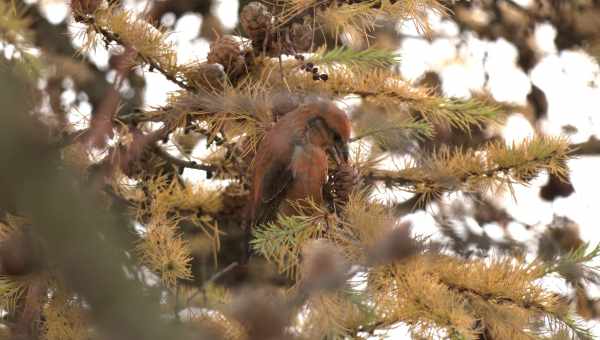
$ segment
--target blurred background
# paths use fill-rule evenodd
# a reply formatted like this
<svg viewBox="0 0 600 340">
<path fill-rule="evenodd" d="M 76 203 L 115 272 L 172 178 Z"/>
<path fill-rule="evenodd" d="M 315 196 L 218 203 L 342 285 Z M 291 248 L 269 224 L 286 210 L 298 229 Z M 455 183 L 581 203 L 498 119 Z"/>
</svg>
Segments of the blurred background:
<svg viewBox="0 0 600 340">
<path fill-rule="evenodd" d="M 446 17 L 431 13 L 427 17 L 432 30 L 427 34 L 411 21 L 380 26 L 369 43 L 397 50 L 401 62 L 396 66 L 402 77 L 413 84 L 430 86 L 448 97 L 470 98 L 476 96 L 489 97 L 511 108 L 505 125 L 489 127 L 470 136 L 441 133 L 430 147 L 442 144 L 467 146 L 479 139 L 501 138 L 507 143 L 517 143 L 535 135 L 564 135 L 578 148 L 577 157 L 568 162 L 570 173 L 569 182 L 564 183 L 542 172 L 529 186 L 516 185 L 513 190 L 474 200 L 461 194 L 445 196 L 425 209 L 409 213 L 402 218 L 413 223 L 413 233 L 456 244 L 456 250 L 466 256 L 492 255 L 504 248 L 520 247 L 528 258 L 557 249 L 570 249 L 587 242 L 593 245 L 600 243 L 600 210 L 597 205 L 600 186 L 600 66 L 600 2 L 591 0 L 474 0 L 444 2 L 452 14 Z M 106 94 L 118 74 L 123 51 L 116 47 L 93 49 L 77 60 L 71 58 L 83 44 L 84 25 L 74 21 L 68 1 L 50 0 L 24 0 L 35 36 L 34 55 L 42 48 L 49 57 L 53 68 L 37 85 L 42 90 L 42 112 L 74 132 L 89 127 L 92 114 L 112 99 Z M 176 45 L 179 63 L 206 60 L 210 42 L 224 34 L 241 35 L 238 13 L 247 0 L 166 0 L 160 1 L 122 0 L 123 7 L 143 13 L 173 33 L 168 37 Z M 123 112 L 166 105 L 169 93 L 179 88 L 157 72 L 136 68 L 127 74 L 119 89 Z M 600 288 L 590 283 L 577 297 L 579 314 L 586 316 L 596 335 L 600 338 L 600 328 L 593 320 L 600 317 Z M 411 195 L 381 187 L 373 197 L 395 204 L 410 203 Z M 360 98 L 349 96 L 337 103 L 357 118 L 361 115 Z M 385 161 L 392 169 L 413 157 L 409 152 L 390 152 Z M 193 182 L 207 180 L 206 171 L 186 168 L 181 176 Z M 355 38 L 356 32 L 346 32 L 344 43 L 356 49 L 367 48 L 365 40 Z M 0 42 L 0 51 L 7 60 L 20 55 L 9 42 Z M 552 290 L 566 294 L 568 288 L 562 280 L 548 280 L 543 283 Z M 191 156 L 201 158 L 208 148 L 202 142 L 194 147 Z M 390 334 L 390 338 L 401 339 L 409 336 L 400 329 Z M 172 154 L 178 154 L 177 145 L 170 141 L 167 146 Z M 97 149 L 91 161 L 102 159 L 104 150 Z"/>
</svg>

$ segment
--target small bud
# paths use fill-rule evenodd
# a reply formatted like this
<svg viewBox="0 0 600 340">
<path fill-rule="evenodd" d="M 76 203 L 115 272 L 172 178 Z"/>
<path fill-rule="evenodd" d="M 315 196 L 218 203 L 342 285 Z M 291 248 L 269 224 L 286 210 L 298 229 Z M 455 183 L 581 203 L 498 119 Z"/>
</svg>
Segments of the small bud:
<svg viewBox="0 0 600 340">
<path fill-rule="evenodd" d="M 320 78 L 318 74 L 313 74 L 312 78 L 314 78 L 312 79 L 316 81 L 320 80 Z"/>
<path fill-rule="evenodd" d="M 328 80 L 328 75 L 326 74 L 321 74 L 320 77 L 321 80 L 326 81 Z"/>
<path fill-rule="evenodd" d="M 314 74 L 318 73 L 318 69 L 319 68 L 315 67 L 312 69 L 312 73 L 316 73 Z"/>
<path fill-rule="evenodd" d="M 309 63 L 306 64 L 307 68 L 308 69 L 312 69 L 314 66 L 314 64 L 309 62 Z"/>
</svg>

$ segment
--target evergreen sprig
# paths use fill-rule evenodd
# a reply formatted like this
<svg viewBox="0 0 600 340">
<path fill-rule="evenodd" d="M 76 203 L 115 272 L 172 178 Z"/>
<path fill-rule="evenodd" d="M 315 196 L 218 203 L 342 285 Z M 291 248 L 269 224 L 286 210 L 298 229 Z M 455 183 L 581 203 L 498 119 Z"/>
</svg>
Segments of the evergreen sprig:
<svg viewBox="0 0 600 340">
<path fill-rule="evenodd" d="M 600 256 L 600 243 L 591 248 L 589 243 L 585 243 L 585 244 L 563 255 L 557 257 L 554 261 L 544 262 L 543 266 L 545 267 L 544 276 L 553 273 L 558 273 L 567 278 L 573 278 L 572 272 L 580 273 L 575 277 L 585 280 L 596 282 L 598 282 L 600 278 L 600 266 L 587 264 L 587 263 L 596 259 Z"/>
<path fill-rule="evenodd" d="M 483 127 L 485 123 L 496 122 L 500 119 L 502 112 L 498 105 L 490 104 L 481 101 L 477 99 L 467 99 L 447 98 L 429 97 L 431 98 L 417 99 L 416 98 L 412 106 L 414 110 L 424 115 L 425 119 L 429 120 L 435 123 L 446 125 L 447 124 L 455 128 L 468 132 L 474 127 Z"/>
<path fill-rule="evenodd" d="M 407 112 L 416 119 L 423 119 L 433 124 L 453 127 L 469 133 L 474 127 L 482 127 L 487 124 L 501 122 L 504 112 L 501 106 L 478 98 L 464 99 L 440 97 L 432 93 L 430 89 L 412 87 L 392 70 L 379 68 L 371 69 L 364 69 L 358 68 L 352 69 L 339 67 L 330 69 L 328 81 L 315 84 L 311 77 L 305 73 L 289 74 L 284 85 L 277 77 L 272 77 L 265 80 L 265 85 L 270 87 L 285 86 L 296 92 L 307 94 L 317 92 L 335 97 L 341 97 L 349 95 L 357 95 L 361 97 L 368 103 L 381 108 L 392 114 L 400 115 Z M 277 65 L 273 63 L 267 67 L 275 69 Z"/>
<path fill-rule="evenodd" d="M 424 200 L 451 191 L 465 191 L 470 192 L 497 189 L 517 183 L 525 184 L 544 170 L 563 178 L 566 173 L 565 162 L 569 152 L 568 142 L 564 138 L 558 137 L 538 137 L 508 146 L 501 142 L 490 142 L 481 150 L 467 150 L 443 148 L 437 151 L 433 155 L 408 165 L 404 168 L 397 171 L 372 169 L 365 177 L 375 180 L 383 181 L 389 185 L 398 186 L 412 192 L 422 194 Z"/>
<path fill-rule="evenodd" d="M 397 64 L 400 60 L 399 54 L 388 50 L 372 47 L 362 50 L 356 50 L 346 47 L 337 47 L 329 50 L 322 48 L 307 60 L 317 65 L 329 66 L 337 64 L 345 65 L 356 68 L 387 67 Z"/>
<path fill-rule="evenodd" d="M 427 334 L 434 329 L 443 329 L 450 333 L 458 334 L 465 338 L 471 338 L 485 332 L 495 338 L 531 339 L 535 337 L 534 324 L 540 317 L 548 322 L 541 327 L 553 334 L 559 329 L 566 329 L 580 339 L 588 339 L 589 332 L 567 312 L 569 307 L 567 300 L 548 292 L 535 279 L 543 270 L 514 262 L 511 258 L 502 258 L 491 261 L 475 260 L 466 261 L 439 254 L 432 253 L 428 255 L 414 257 L 403 263 L 381 267 L 371 271 L 370 278 L 372 293 L 376 302 L 378 314 L 384 325 L 391 325 L 399 321 L 409 323 L 418 334 Z"/>
<path fill-rule="evenodd" d="M 439 14 L 446 14 L 447 10 L 440 0 L 417 0 L 395 1 L 395 2 L 383 0 L 366 0 L 364 1 L 339 4 L 335 1 L 330 2 L 328 6 L 322 9 L 317 13 L 317 17 L 322 25 L 338 35 L 342 32 L 352 30 L 364 35 L 374 30 L 378 25 L 378 19 L 413 21 L 418 31 L 427 34 L 431 31 L 427 18 L 427 10 Z M 296 6 L 295 13 L 299 13 L 299 8 L 318 7 L 313 1 L 309 2 L 301 1 L 297 1 L 300 3 L 308 3 L 308 5 L 300 6 Z"/>
<path fill-rule="evenodd" d="M 163 74 L 166 78 L 178 85 L 182 88 L 193 92 L 195 88 L 185 76 L 186 66 L 178 64 L 176 51 L 173 42 L 169 41 L 167 31 L 163 28 L 157 28 L 153 26 L 145 19 L 132 11 L 122 9 L 117 4 L 101 7 L 95 11 L 94 16 L 83 16 L 76 18 L 81 22 L 87 25 L 87 30 L 85 34 L 86 41 L 83 45 L 80 52 L 93 49 L 102 41 L 106 44 L 115 43 L 126 48 L 134 49 L 135 55 L 130 62 L 136 62 L 142 65 L 146 64 L 150 66 L 151 70 L 156 70 Z"/>
<path fill-rule="evenodd" d="M 297 266 L 300 260 L 300 256 L 303 244 L 312 239 L 315 239 L 324 234 L 324 226 L 316 221 L 313 217 L 307 216 L 279 216 L 276 222 L 270 223 L 257 227 L 252 231 L 253 239 L 251 245 L 254 250 L 276 265 L 280 273 L 284 273 L 293 278 L 297 273 Z"/>
<path fill-rule="evenodd" d="M 0 3 L 0 39 L 12 44 L 18 44 L 21 42 L 30 40 L 32 33 L 29 29 L 30 21 L 26 15 L 24 15 L 25 11 L 17 6 L 14 1 L 4 1 Z"/>
<path fill-rule="evenodd" d="M 17 278 L 6 276 L 0 276 L 0 308 L 10 312 L 10 311 L 14 311 L 19 301 L 25 293 L 27 289 L 27 286 L 25 282 Z"/>
<path fill-rule="evenodd" d="M 16 65 L 20 68 L 21 73 L 26 74 L 33 79 L 37 79 L 42 73 L 44 66 L 39 56 L 33 52 L 33 43 L 34 33 L 30 29 L 31 23 L 30 19 L 26 16 L 24 6 L 17 5 L 14 1 L 4 1 L 0 3 L 0 42 L 11 44 L 14 49 L 12 60 L 17 61 Z M 4 59 L 0 59 L 0 66 L 6 67 Z"/>
<path fill-rule="evenodd" d="M 563 315 L 558 315 L 548 314 L 543 316 L 542 320 L 544 324 L 541 330 L 537 330 L 536 334 L 541 338 L 557 339 L 587 340 L 591 340 L 595 338 L 592 332 L 592 328 L 585 325 L 583 320 L 569 312 Z"/>
<path fill-rule="evenodd" d="M 351 138 L 349 142 L 354 142 L 367 137 L 374 137 L 375 139 L 384 138 L 382 135 L 390 133 L 396 133 L 402 131 L 408 132 L 410 138 L 421 140 L 433 137 L 434 131 L 431 125 L 424 121 L 420 121 L 411 119 L 398 122 L 387 122 L 386 126 L 372 128 L 361 132 L 357 135 Z"/>
</svg>

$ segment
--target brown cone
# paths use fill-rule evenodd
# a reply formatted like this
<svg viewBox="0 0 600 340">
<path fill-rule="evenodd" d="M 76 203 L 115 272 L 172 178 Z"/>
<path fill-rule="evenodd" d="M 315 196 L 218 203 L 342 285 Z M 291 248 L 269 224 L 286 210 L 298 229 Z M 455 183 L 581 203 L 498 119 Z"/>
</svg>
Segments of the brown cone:
<svg viewBox="0 0 600 340">
<path fill-rule="evenodd" d="M 208 90 L 222 90 L 224 84 L 225 78 L 225 74 L 221 68 L 221 67 L 215 64 L 201 63 L 188 72 L 188 76 L 191 81 L 198 87 Z"/>
<path fill-rule="evenodd" d="M 290 35 L 290 39 L 293 45 L 295 52 L 305 52 L 310 50 L 311 45 L 312 41 L 313 31 L 312 26 L 308 23 L 301 24 L 297 23 L 293 23 L 289 31 Z"/>
<path fill-rule="evenodd" d="M 265 37 L 271 25 L 272 16 L 267 7 L 259 2 L 251 2 L 242 9 L 240 16 L 240 22 L 243 28 L 248 35 L 249 38 L 256 42 L 262 41 Z"/>
<path fill-rule="evenodd" d="M 339 205 L 345 205 L 349 198 L 350 194 L 358 183 L 359 179 L 359 175 L 355 169 L 350 165 L 341 165 L 335 172 L 332 179 L 333 181 L 333 187 L 334 193 L 335 203 Z"/>
<path fill-rule="evenodd" d="M 242 75 L 246 70 L 246 61 L 242 53 L 240 44 L 232 37 L 228 36 L 223 36 L 215 41 L 210 45 L 210 49 L 207 60 L 210 64 L 216 63 L 221 64 L 229 77 L 235 79 Z"/>
</svg>

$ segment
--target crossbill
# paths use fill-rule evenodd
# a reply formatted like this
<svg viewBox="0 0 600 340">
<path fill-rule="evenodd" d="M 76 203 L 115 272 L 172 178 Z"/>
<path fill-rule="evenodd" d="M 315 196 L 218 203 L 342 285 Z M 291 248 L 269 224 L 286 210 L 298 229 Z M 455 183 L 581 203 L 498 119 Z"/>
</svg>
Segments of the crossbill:
<svg viewBox="0 0 600 340">
<path fill-rule="evenodd" d="M 302 199 L 311 199 L 318 204 L 323 204 L 323 187 L 327 180 L 329 158 L 339 164 L 345 164 L 348 159 L 348 142 L 351 131 L 351 124 L 346 114 L 329 101 L 320 100 L 316 102 L 303 105 L 281 117 L 277 122 L 265 135 L 258 148 L 254 161 L 250 199 L 247 214 L 249 223 L 247 233 L 251 233 L 251 228 L 256 225 L 273 221 L 278 214 L 290 215 L 295 212 L 293 202 Z"/>
</svg>

